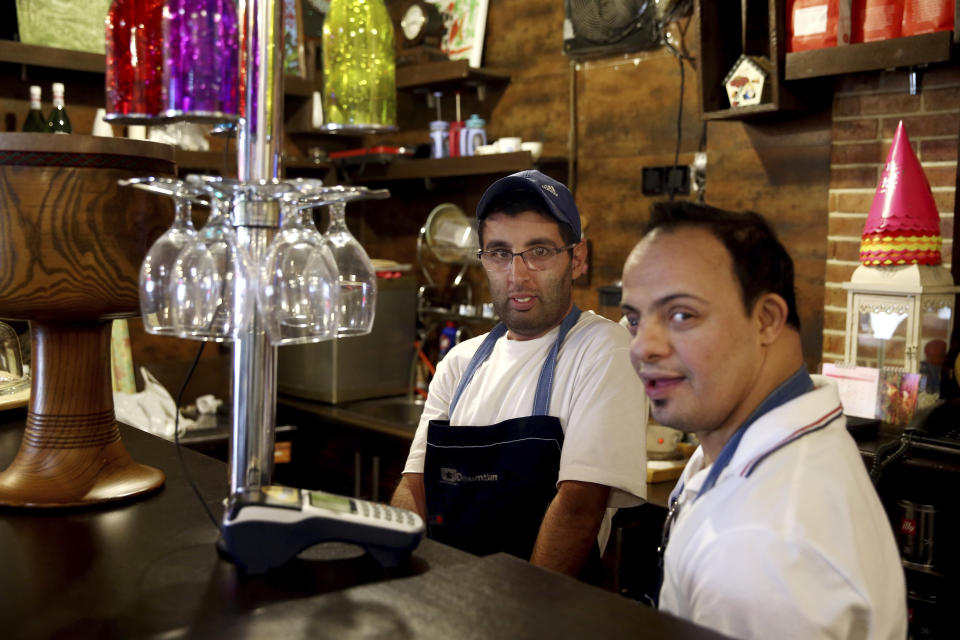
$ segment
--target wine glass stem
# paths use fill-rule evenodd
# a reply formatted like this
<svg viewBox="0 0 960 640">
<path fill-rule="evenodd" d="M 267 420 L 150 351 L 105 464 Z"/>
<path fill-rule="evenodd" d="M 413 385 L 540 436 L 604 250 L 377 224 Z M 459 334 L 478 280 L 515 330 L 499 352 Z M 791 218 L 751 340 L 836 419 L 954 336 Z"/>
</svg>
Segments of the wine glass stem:
<svg viewBox="0 0 960 640">
<path fill-rule="evenodd" d="M 181 227 L 188 227 L 192 226 L 191 210 L 192 210 L 191 204 L 187 197 L 175 194 L 173 197 L 175 206 L 175 215 L 174 226 Z"/>
<path fill-rule="evenodd" d="M 334 202 L 329 207 L 329 211 L 330 219 L 328 231 L 348 231 L 345 218 L 345 203 L 341 202 Z"/>
<path fill-rule="evenodd" d="M 295 202 L 283 202 L 281 209 L 281 229 L 292 228 L 300 225 L 303 215 Z"/>
</svg>

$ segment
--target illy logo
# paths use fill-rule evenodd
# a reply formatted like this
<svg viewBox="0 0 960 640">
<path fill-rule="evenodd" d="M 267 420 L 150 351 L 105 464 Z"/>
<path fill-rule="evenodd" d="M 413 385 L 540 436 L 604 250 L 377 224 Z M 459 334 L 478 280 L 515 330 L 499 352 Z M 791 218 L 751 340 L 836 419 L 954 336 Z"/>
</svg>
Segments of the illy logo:
<svg viewBox="0 0 960 640">
<path fill-rule="evenodd" d="M 901 532 L 907 535 L 914 535 L 916 532 L 916 520 L 912 519 L 903 518 L 901 521 Z"/>
<path fill-rule="evenodd" d="M 556 190 L 552 185 L 546 184 L 541 186 L 542 189 L 550 193 L 555 197 L 558 195 Z"/>
</svg>

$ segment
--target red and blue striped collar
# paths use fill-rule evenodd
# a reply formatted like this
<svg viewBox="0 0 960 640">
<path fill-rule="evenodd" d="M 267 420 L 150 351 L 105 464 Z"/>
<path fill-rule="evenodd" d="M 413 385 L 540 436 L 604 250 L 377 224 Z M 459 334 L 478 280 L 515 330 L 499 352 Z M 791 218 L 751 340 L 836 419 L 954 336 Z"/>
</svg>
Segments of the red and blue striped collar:
<svg viewBox="0 0 960 640">
<path fill-rule="evenodd" d="M 824 428 L 842 416 L 842 407 L 838 405 L 833 409 L 818 419 L 803 426 L 795 430 L 758 455 L 753 458 L 740 470 L 740 477 L 748 477 L 761 462 L 774 452 L 804 436 Z"/>
<path fill-rule="evenodd" d="M 712 489 L 720 475 L 732 460 L 743 437 L 749 427 L 767 413 L 805 394 L 814 389 L 814 383 L 803 365 L 799 369 L 767 396 L 748 417 L 726 443 L 717 458 L 713 463 L 694 501 Z M 684 484 L 681 480 L 670 495 L 669 504 L 673 504 L 683 492 Z"/>
</svg>

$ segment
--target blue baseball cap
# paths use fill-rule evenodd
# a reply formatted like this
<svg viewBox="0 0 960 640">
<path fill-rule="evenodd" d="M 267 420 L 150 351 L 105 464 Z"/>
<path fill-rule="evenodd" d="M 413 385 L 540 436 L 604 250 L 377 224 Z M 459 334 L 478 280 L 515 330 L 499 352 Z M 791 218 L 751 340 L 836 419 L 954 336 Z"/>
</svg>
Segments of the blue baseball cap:
<svg viewBox="0 0 960 640">
<path fill-rule="evenodd" d="M 539 195 L 552 215 L 560 222 L 568 225 L 573 229 L 578 243 L 582 238 L 582 232 L 580 216 L 571 192 L 565 185 L 536 170 L 526 170 L 509 175 L 494 182 L 485 192 L 481 198 L 476 210 L 477 219 L 481 219 L 486 215 L 489 204 L 496 199 L 512 191 L 524 191 Z"/>
</svg>

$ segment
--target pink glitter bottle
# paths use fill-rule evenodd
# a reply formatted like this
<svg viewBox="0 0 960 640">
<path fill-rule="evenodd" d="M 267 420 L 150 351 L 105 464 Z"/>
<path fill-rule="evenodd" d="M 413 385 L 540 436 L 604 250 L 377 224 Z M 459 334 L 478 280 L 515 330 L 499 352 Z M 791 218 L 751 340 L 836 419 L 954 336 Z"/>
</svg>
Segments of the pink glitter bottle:
<svg viewBox="0 0 960 640">
<path fill-rule="evenodd" d="M 221 122 L 235 119 L 238 112 L 238 50 L 239 42 L 237 13 L 234 0 L 166 0 L 163 24 L 163 52 L 164 112 L 167 117 L 197 121 Z"/>
</svg>

